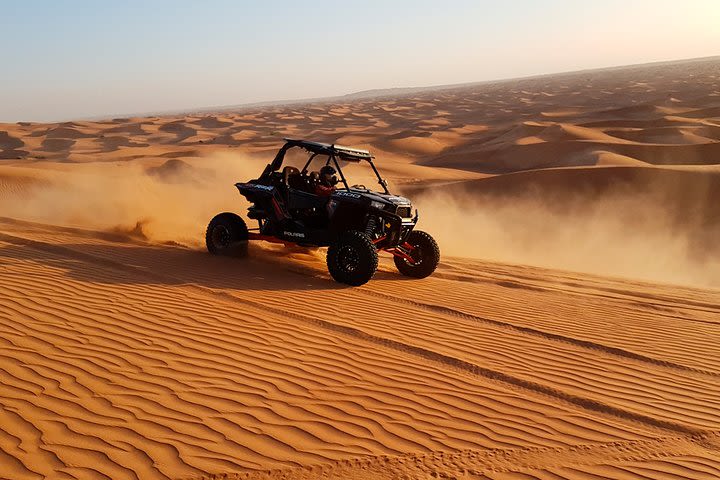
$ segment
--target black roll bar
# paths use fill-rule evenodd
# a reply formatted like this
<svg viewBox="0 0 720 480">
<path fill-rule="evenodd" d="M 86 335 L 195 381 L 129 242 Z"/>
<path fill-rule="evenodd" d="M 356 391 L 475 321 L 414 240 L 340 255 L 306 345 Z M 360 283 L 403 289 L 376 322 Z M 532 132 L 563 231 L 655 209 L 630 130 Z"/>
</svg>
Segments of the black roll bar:
<svg viewBox="0 0 720 480">
<path fill-rule="evenodd" d="M 384 193 L 388 194 L 390 193 L 387 187 L 387 181 L 382 178 L 379 172 L 375 166 L 374 163 L 371 158 L 366 160 L 368 161 L 368 162 L 371 166 L 378 179 L 378 183 L 383 187 L 384 191 Z"/>
<path fill-rule="evenodd" d="M 331 150 L 331 154 L 330 158 L 332 159 L 335 164 L 337 171 L 338 172 L 345 187 L 345 189 L 349 190 L 350 188 L 343 173 L 335 154 L 334 148 L 334 144 Z"/>
</svg>

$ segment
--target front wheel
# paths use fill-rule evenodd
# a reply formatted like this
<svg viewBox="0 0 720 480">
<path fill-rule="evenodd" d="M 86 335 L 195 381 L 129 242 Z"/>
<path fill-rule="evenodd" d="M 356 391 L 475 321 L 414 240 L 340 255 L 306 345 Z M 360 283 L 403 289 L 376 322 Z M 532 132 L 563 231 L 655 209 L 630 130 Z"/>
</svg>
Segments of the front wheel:
<svg viewBox="0 0 720 480">
<path fill-rule="evenodd" d="M 217 215 L 212 219 L 207 228 L 205 237 L 207 250 L 212 254 L 219 255 L 237 255 L 244 256 L 247 252 L 248 230 L 243 219 L 234 213 L 225 212 Z"/>
<path fill-rule="evenodd" d="M 430 275 L 435 271 L 440 259 L 440 252 L 439 247 L 431 235 L 425 232 L 417 230 L 413 230 L 408 236 L 406 242 L 411 248 L 410 255 L 412 261 L 396 256 L 394 258 L 395 264 L 400 273 L 406 276 L 417 278 L 424 278 Z"/>
<path fill-rule="evenodd" d="M 328 248 L 327 257 L 327 264 L 329 272 L 336 281 L 350 285 L 357 286 L 367 283 L 375 273 L 378 263 L 378 253 L 375 246 L 367 235 L 358 231 L 349 231 L 342 234 L 335 243 Z"/>
</svg>

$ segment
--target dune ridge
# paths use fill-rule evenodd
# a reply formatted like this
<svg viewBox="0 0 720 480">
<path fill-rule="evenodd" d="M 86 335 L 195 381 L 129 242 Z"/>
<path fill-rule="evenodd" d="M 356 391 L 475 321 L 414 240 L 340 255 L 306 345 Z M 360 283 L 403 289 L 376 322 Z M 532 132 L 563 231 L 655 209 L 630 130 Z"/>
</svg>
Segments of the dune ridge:
<svg viewBox="0 0 720 480">
<path fill-rule="evenodd" d="M 110 120 L 41 124 L 24 122 L 0 125 L 0 158 L 82 162 L 150 157 L 206 155 L 219 149 L 239 148 L 246 152 L 270 154 L 283 136 L 306 137 L 329 142 L 342 141 L 369 147 L 425 165 L 496 174 L 536 168 L 597 165 L 598 159 L 592 152 L 601 151 L 651 164 L 718 164 L 720 137 L 720 56 L 681 62 L 563 74 L 416 91 L 393 97 L 351 97 L 298 104 L 259 106 L 219 112 L 202 112 L 178 116 L 121 118 Z"/>
</svg>

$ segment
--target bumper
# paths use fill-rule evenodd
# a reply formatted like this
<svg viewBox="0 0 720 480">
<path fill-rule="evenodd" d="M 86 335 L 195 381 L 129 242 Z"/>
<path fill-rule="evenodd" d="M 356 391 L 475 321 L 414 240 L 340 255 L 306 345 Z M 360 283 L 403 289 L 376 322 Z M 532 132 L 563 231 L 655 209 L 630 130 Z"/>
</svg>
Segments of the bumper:
<svg viewBox="0 0 720 480">
<path fill-rule="evenodd" d="M 405 242 L 406 238 L 413 229 L 417 223 L 419 216 L 416 210 L 414 218 L 403 218 L 396 214 L 387 212 L 381 212 L 380 216 L 384 224 L 384 236 L 378 238 L 375 242 L 379 249 L 383 249 L 397 246 Z"/>
</svg>

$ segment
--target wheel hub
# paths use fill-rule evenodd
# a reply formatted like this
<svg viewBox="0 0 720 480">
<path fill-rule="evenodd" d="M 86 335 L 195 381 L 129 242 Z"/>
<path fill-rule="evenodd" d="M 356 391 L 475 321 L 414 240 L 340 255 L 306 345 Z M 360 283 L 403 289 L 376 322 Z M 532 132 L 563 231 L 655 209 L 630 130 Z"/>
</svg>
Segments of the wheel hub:
<svg viewBox="0 0 720 480">
<path fill-rule="evenodd" d="M 231 236 L 229 231 L 227 227 L 223 225 L 216 225 L 212 231 L 212 240 L 214 245 L 218 248 L 226 248 L 230 243 Z"/>
<path fill-rule="evenodd" d="M 360 257 L 356 249 L 350 246 L 345 245 L 341 248 L 338 255 L 338 261 L 340 266 L 343 270 L 347 272 L 351 272 L 355 271 L 358 267 L 360 262 Z"/>
<path fill-rule="evenodd" d="M 413 266 L 417 266 L 421 264 L 423 256 L 422 255 L 422 250 L 418 245 L 414 245 L 412 250 L 408 254 L 409 257 L 412 258 L 412 261 L 405 259 L 404 260 L 407 264 Z"/>
</svg>

